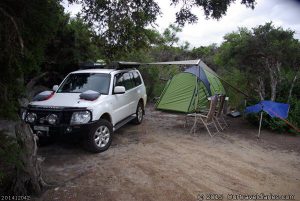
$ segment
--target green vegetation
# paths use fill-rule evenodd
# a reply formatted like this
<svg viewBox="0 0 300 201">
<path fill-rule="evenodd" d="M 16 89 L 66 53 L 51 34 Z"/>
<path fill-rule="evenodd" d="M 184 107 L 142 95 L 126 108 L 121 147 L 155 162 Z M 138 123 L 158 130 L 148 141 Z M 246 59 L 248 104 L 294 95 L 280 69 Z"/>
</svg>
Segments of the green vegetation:
<svg viewBox="0 0 300 201">
<path fill-rule="evenodd" d="M 187 42 L 179 40 L 178 34 L 185 23 L 197 23 L 197 17 L 192 12 L 192 8 L 203 8 L 206 17 L 218 19 L 226 14 L 228 6 L 236 0 L 218 1 L 210 1 L 206 0 L 198 1 L 170 0 L 170 6 L 182 5 L 176 16 L 176 24 L 171 25 L 161 33 L 156 30 L 147 28 L 154 24 L 161 11 L 154 0 L 107 1 L 81 0 L 68 0 L 69 3 L 80 3 L 83 8 L 82 13 L 73 18 L 66 14 L 62 5 L 62 0 L 1 0 L 0 5 L 0 64 L 1 68 L 0 87 L 0 119 L 18 119 L 17 114 L 20 106 L 19 99 L 26 96 L 33 86 L 31 81 L 39 75 L 48 72 L 55 77 L 55 83 L 49 77 L 45 87 L 50 87 L 65 76 L 69 72 L 77 69 L 79 64 L 83 62 L 102 60 L 107 62 L 118 60 L 147 62 L 194 59 L 200 58 L 226 80 L 251 96 L 248 103 L 254 103 L 262 99 L 268 99 L 291 104 L 288 121 L 300 128 L 300 83 L 299 79 L 300 61 L 300 42 L 294 38 L 294 31 L 276 27 L 271 22 L 251 29 L 241 28 L 237 31 L 224 36 L 225 41 L 219 46 L 212 44 L 206 47 L 193 47 Z M 141 69 L 147 88 L 149 99 L 160 96 L 167 80 L 174 75 L 182 70 L 181 67 L 163 67 L 146 66 Z M 0 152 L 1 168 L 8 164 L 18 168 L 18 152 L 13 139 L 4 137 L 0 132 Z M 230 100 L 231 107 L 242 109 L 246 97 L 225 84 Z M 282 122 L 277 119 L 266 118 L 264 125 L 274 130 L 294 132 Z M 241 0 L 240 2 L 250 8 L 254 8 L 255 0 Z M 0 182 L 4 181 L 6 177 L 4 169 L 0 170 Z"/>
<path fill-rule="evenodd" d="M 252 100 L 270 100 L 287 103 L 290 103 L 291 106 L 288 120 L 298 127 L 300 126 L 299 115 L 300 93 L 299 89 L 300 51 L 299 52 L 300 44 L 299 40 L 294 39 L 294 31 L 284 29 L 280 27 L 276 27 L 271 23 L 266 23 L 265 25 L 261 25 L 250 30 L 246 28 L 240 28 L 239 31 L 228 34 L 224 37 L 225 41 L 220 47 L 215 59 L 220 68 L 220 73 L 229 80 L 233 81 L 236 86 L 249 94 Z M 274 130 L 282 131 L 288 129 L 285 124 L 275 119 L 267 119 L 265 125 Z"/>
<path fill-rule="evenodd" d="M 14 0 L 10 1 L 5 1 L 0 3 L 0 45 L 1 49 L 0 56 L 1 75 L 0 80 L 0 87 L 1 91 L 0 98 L 1 103 L 0 108 L 0 116 L 7 118 L 14 118 L 18 107 L 18 103 L 17 98 L 24 94 L 24 85 L 31 77 L 39 72 L 45 56 L 45 49 L 49 41 L 57 30 L 58 27 L 59 15 L 63 15 L 63 9 L 58 2 L 53 0 L 45 1 L 40 1 L 36 0 L 30 1 L 21 1 Z"/>
<path fill-rule="evenodd" d="M 172 24 L 162 35 L 146 26 L 154 24 L 157 17 L 160 13 L 160 8 L 154 0 L 108 1 L 76 0 L 69 0 L 68 3 L 80 3 L 83 8 L 81 15 L 72 19 L 65 13 L 60 0 L 3 0 L 0 4 L 0 47 L 4 50 L 0 52 L 0 62 L 1 70 L 0 87 L 1 91 L 0 98 L 1 103 L 0 110 L 0 116 L 9 119 L 15 118 L 19 105 L 18 98 L 25 96 L 25 86 L 31 79 L 43 72 L 55 72 L 63 76 L 70 71 L 76 69 L 80 62 L 93 61 L 97 59 L 103 59 L 107 61 L 118 60 L 125 58 L 134 58 L 139 61 L 137 57 L 143 53 L 149 54 L 142 60 L 162 60 L 183 59 L 189 57 L 187 51 L 189 47 L 188 43 L 179 44 L 175 34 L 181 29 L 177 26 Z M 204 8 L 206 16 L 218 19 L 226 14 L 228 6 L 235 1 L 227 1 L 221 4 L 215 4 L 211 1 L 191 2 L 176 0 L 169 0 L 172 7 L 180 3 L 184 5 L 178 13 L 176 19 L 179 25 L 196 22 L 196 17 L 191 12 L 192 7 Z M 253 9 L 255 0 L 244 0 L 240 2 Z M 158 74 L 150 70 L 146 70 L 151 75 Z M 156 95 L 158 95 L 160 90 L 154 90 Z"/>
</svg>

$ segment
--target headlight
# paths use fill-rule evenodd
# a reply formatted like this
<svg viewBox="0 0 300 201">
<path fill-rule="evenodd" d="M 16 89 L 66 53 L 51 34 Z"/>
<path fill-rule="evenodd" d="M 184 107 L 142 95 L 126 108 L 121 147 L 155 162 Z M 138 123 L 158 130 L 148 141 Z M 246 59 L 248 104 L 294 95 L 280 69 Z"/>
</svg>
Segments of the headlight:
<svg viewBox="0 0 300 201">
<path fill-rule="evenodd" d="M 50 114 L 47 118 L 48 123 L 53 125 L 57 123 L 58 117 L 56 114 Z"/>
<path fill-rule="evenodd" d="M 27 121 L 25 122 L 34 123 L 36 121 L 37 117 L 38 116 L 34 113 L 30 112 L 31 113 L 28 113 L 25 120 Z"/>
<path fill-rule="evenodd" d="M 74 112 L 72 115 L 71 119 L 70 124 L 81 124 L 88 123 L 91 119 L 91 115 L 89 111 L 82 111 L 78 112 Z"/>
</svg>

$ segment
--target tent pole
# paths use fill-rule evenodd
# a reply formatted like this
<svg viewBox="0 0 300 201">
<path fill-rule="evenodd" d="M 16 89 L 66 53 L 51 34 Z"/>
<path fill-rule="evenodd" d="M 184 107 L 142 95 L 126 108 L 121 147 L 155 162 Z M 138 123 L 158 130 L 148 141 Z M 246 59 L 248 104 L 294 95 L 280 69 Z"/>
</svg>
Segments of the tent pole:
<svg viewBox="0 0 300 201">
<path fill-rule="evenodd" d="M 198 84 L 197 80 L 198 82 L 197 78 L 198 80 L 197 76 L 195 76 L 196 80 L 195 78 L 196 84 L 196 90 L 195 105 L 195 112 L 194 127 L 194 135 L 195 133 L 195 132 L 197 125 L 196 126 L 197 122 L 197 112 L 198 98 Z"/>
<path fill-rule="evenodd" d="M 261 129 L 262 119 L 263 115 L 263 111 L 261 111 L 260 120 L 259 126 L 259 130 L 257 138 L 259 139 L 260 137 Z"/>
<path fill-rule="evenodd" d="M 197 101 L 198 97 L 198 89 L 197 76 L 195 76 L 196 80 L 195 78 L 196 86 L 196 91 L 195 104 L 195 113 L 197 110 L 197 106 L 198 102 L 197 104 L 198 99 Z"/>
</svg>

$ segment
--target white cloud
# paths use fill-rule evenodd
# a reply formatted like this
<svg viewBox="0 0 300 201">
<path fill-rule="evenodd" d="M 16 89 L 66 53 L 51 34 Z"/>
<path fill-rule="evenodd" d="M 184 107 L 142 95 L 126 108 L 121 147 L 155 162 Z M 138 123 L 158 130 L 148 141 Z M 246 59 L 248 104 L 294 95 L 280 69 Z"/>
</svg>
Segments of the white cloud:
<svg viewBox="0 0 300 201">
<path fill-rule="evenodd" d="M 220 44 L 223 40 L 223 36 L 227 33 L 238 30 L 238 27 L 246 27 L 250 29 L 259 25 L 265 24 L 267 22 L 273 22 L 275 26 L 281 26 L 285 29 L 290 29 L 296 31 L 295 37 L 300 39 L 299 29 L 300 25 L 300 5 L 297 1 L 289 0 L 281 1 L 283 0 L 258 0 L 254 10 L 245 7 L 245 5 L 241 5 L 238 1 L 230 6 L 228 10 L 227 15 L 218 21 L 210 19 L 206 20 L 201 9 L 193 9 L 194 13 L 199 13 L 198 16 L 199 19 L 197 24 L 187 25 L 183 28 L 183 32 L 179 34 L 181 40 L 190 42 L 192 46 L 210 45 L 208 44 L 216 43 Z M 167 13 L 158 19 L 158 30 L 162 30 L 174 21 L 176 10 L 171 6 L 169 6 L 164 0 L 164 3 L 159 3 L 162 9 L 162 13 Z"/>
</svg>

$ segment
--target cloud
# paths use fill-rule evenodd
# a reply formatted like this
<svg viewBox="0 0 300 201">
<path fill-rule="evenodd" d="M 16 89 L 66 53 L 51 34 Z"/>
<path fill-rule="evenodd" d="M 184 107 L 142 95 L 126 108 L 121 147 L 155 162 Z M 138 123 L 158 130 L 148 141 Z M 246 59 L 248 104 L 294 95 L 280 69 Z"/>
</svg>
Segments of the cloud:
<svg viewBox="0 0 300 201">
<path fill-rule="evenodd" d="M 233 31 L 237 31 L 239 27 L 246 27 L 250 29 L 255 27 L 272 21 L 275 26 L 281 26 L 285 29 L 290 29 L 296 31 L 295 37 L 300 39 L 299 29 L 300 25 L 300 5 L 297 1 L 289 0 L 281 1 L 283 0 L 258 0 L 254 10 L 248 8 L 244 5 L 241 5 L 238 1 L 230 6 L 227 12 L 227 15 L 218 21 L 212 19 L 206 20 L 201 9 L 193 9 L 194 13 L 198 13 L 198 17 L 199 19 L 197 24 L 190 25 L 186 25 L 183 29 L 182 33 L 179 34 L 180 39 L 184 41 L 188 41 L 191 45 L 196 47 L 201 46 L 205 46 L 214 43 L 220 44 L 223 40 L 224 35 Z M 159 3 L 164 14 L 161 18 L 158 19 L 158 28 L 160 31 L 165 28 L 171 23 L 174 22 L 176 10 L 177 9 L 167 4 L 168 1 L 162 1 L 165 3 Z"/>
</svg>

